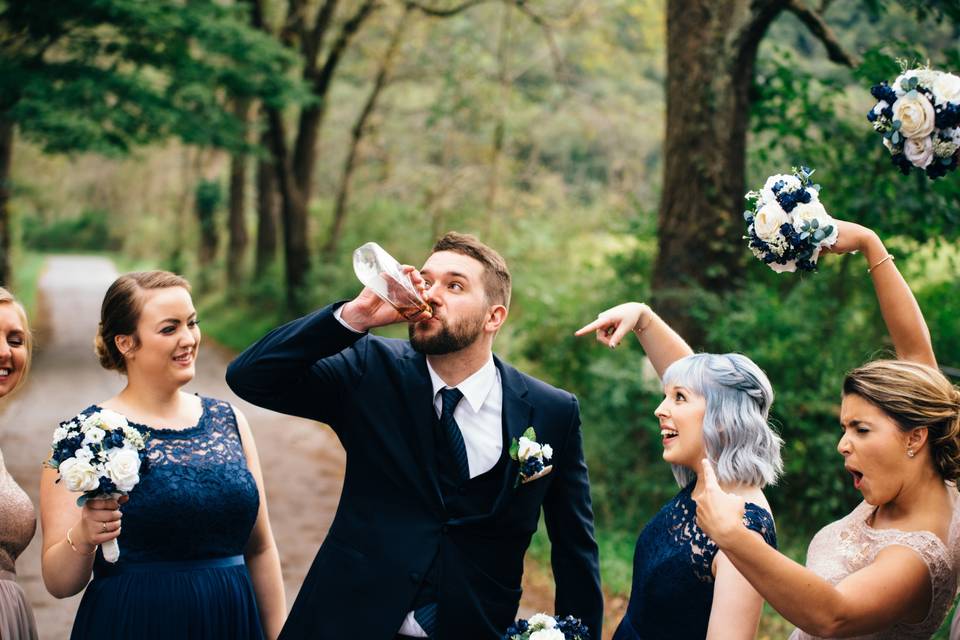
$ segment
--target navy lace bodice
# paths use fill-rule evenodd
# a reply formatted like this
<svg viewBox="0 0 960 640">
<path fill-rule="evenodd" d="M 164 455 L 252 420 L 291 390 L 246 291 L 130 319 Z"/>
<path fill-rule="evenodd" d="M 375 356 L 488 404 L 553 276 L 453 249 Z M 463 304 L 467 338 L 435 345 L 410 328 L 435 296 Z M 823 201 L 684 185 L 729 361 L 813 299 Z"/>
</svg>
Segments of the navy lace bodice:
<svg viewBox="0 0 960 640">
<path fill-rule="evenodd" d="M 197 560 L 242 554 L 257 517 L 259 506 L 259 496 L 255 480 L 248 470 L 234 412 L 228 402 L 202 397 L 203 412 L 198 424 L 186 429 L 160 429 L 129 422 L 145 435 L 148 465 L 137 486 L 130 492 L 129 501 L 123 505 L 122 533 L 118 539 L 120 550 L 120 563 Z M 99 410 L 96 405 L 84 411 L 84 415 Z M 104 561 L 98 556 L 98 565 Z"/>
<path fill-rule="evenodd" d="M 706 637 L 714 591 L 713 561 L 718 551 L 717 545 L 696 525 L 696 504 L 691 495 L 695 483 L 691 482 L 660 510 L 641 532 L 635 550 L 632 589 L 626 615 L 614 636 L 614 640 L 694 639 Z M 755 504 L 747 503 L 744 523 L 750 529 L 759 532 L 768 544 L 777 547 L 774 522 L 770 513 Z"/>
</svg>

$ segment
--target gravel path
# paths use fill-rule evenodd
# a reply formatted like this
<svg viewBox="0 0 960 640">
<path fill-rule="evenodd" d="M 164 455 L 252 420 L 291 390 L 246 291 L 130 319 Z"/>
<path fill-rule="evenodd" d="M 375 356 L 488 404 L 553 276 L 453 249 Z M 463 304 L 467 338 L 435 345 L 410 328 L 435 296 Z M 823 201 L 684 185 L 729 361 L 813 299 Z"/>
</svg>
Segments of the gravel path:
<svg viewBox="0 0 960 640">
<path fill-rule="evenodd" d="M 108 258 L 80 256 L 49 257 L 39 284 L 38 347 L 29 381 L 0 415 L 0 442 L 9 470 L 38 506 L 41 463 L 48 454 L 50 437 L 58 422 L 73 415 L 90 404 L 108 399 L 122 387 L 122 377 L 100 368 L 91 350 L 103 294 L 117 274 Z M 332 431 L 311 422 L 259 409 L 237 398 L 224 383 L 224 373 L 232 354 L 207 342 L 201 351 L 196 379 L 186 390 L 232 401 L 247 415 L 256 438 L 267 489 L 270 516 L 280 553 L 288 605 L 292 605 L 307 570 L 332 521 L 340 496 L 345 456 Z M 42 640 L 67 639 L 80 595 L 59 601 L 45 591 L 40 574 L 40 525 L 36 537 L 18 561 L 18 578 L 34 607 Z M 552 586 L 545 575 L 528 566 L 521 615 L 552 610 Z"/>
</svg>

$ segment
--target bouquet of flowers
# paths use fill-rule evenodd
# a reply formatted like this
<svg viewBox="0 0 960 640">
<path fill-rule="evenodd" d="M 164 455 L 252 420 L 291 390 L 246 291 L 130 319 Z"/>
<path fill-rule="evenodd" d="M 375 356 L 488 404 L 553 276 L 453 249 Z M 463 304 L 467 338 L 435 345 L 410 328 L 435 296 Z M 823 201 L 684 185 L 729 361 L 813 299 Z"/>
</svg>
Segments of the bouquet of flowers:
<svg viewBox="0 0 960 640">
<path fill-rule="evenodd" d="M 145 467 L 146 457 L 144 437 L 138 430 L 130 426 L 123 416 L 110 410 L 102 409 L 88 415 L 80 414 L 71 420 L 61 423 L 54 433 L 52 444 L 52 454 L 46 464 L 60 473 L 57 482 L 62 480 L 70 491 L 83 493 L 77 500 L 77 505 L 82 507 L 87 500 L 95 498 L 116 498 L 127 494 L 136 486 Z M 119 559 L 119 548 L 115 538 L 102 545 L 104 559 L 112 563 Z"/>
<path fill-rule="evenodd" d="M 836 225 L 819 200 L 819 185 L 811 184 L 810 178 L 815 171 L 806 167 L 794 168 L 792 174 L 780 174 L 769 176 L 761 190 L 748 192 L 745 197 L 752 203 L 753 208 L 743 213 L 748 226 L 746 239 L 753 254 L 776 272 L 814 271 L 822 247 L 834 245 L 838 236 Z"/>
<path fill-rule="evenodd" d="M 871 93 L 878 101 L 867 116 L 876 131 L 883 135 L 883 143 L 891 154 L 893 163 L 906 175 L 913 166 L 925 171 L 929 179 L 936 179 L 955 169 L 960 159 L 960 76 L 927 68 L 916 68 L 904 71 L 891 85 L 884 82 L 872 87 Z"/>
<path fill-rule="evenodd" d="M 569 615 L 564 618 L 560 618 L 541 613 L 531 616 L 528 620 L 520 619 L 508 628 L 504 635 L 502 640 L 590 640 L 590 634 L 588 629 L 580 620 Z"/>
</svg>

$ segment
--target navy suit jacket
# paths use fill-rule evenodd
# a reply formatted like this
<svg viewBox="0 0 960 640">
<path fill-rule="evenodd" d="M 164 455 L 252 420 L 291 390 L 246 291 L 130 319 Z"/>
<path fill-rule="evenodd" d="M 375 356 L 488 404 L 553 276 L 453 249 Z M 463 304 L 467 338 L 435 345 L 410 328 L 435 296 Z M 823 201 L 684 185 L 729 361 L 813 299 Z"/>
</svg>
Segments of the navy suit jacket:
<svg viewBox="0 0 960 640">
<path fill-rule="evenodd" d="M 391 640 L 400 627 L 431 564 L 440 559 L 438 639 L 498 640 L 515 618 L 520 598 L 524 554 L 538 525 L 542 505 L 551 542 L 557 614 L 581 617 L 595 639 L 600 639 L 603 607 L 588 477 L 582 447 L 577 398 L 522 373 L 495 357 L 503 388 L 503 419 L 509 442 L 533 425 L 539 442 L 553 446 L 553 471 L 540 479 L 517 486 L 518 464 L 510 460 L 491 511 L 453 519 L 445 510 L 437 478 L 432 437 L 436 419 L 431 382 L 423 355 L 411 349 L 410 342 L 351 332 L 334 317 L 335 304 L 272 331 L 238 357 L 229 367 L 226 381 L 239 396 L 259 406 L 324 422 L 332 427 L 346 451 L 346 472 L 337 514 L 305 580 L 280 638 Z"/>
</svg>

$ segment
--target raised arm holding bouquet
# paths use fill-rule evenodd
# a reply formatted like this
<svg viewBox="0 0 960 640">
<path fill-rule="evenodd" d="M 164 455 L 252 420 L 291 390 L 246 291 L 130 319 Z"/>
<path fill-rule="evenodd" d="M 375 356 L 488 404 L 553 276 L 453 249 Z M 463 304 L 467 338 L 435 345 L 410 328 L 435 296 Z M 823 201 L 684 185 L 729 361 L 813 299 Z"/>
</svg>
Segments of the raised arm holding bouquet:
<svg viewBox="0 0 960 640">
<path fill-rule="evenodd" d="M 717 483 L 709 461 L 704 465 L 700 480 L 706 489 L 697 497 L 697 523 L 716 542 L 737 569 L 769 603 L 798 628 L 791 639 L 850 637 L 903 640 L 929 638 L 945 619 L 957 590 L 956 550 L 960 541 L 960 504 L 955 483 L 960 474 L 960 393 L 937 368 L 928 332 L 916 300 L 876 233 L 859 225 L 838 221 L 839 237 L 832 253 L 862 252 L 879 301 L 882 315 L 895 345 L 898 359 L 872 361 L 848 373 L 843 383 L 838 451 L 864 501 L 844 518 L 823 528 L 811 541 L 805 568 L 758 540 L 741 524 L 745 500 Z"/>
</svg>

